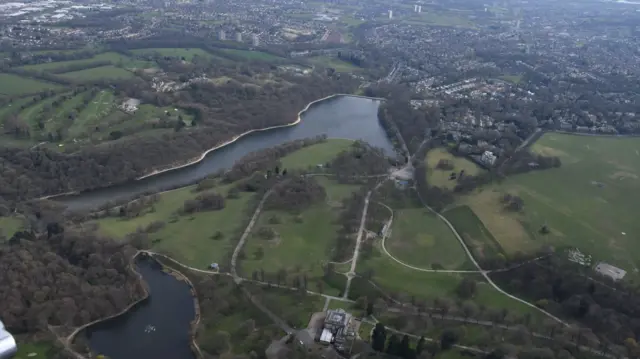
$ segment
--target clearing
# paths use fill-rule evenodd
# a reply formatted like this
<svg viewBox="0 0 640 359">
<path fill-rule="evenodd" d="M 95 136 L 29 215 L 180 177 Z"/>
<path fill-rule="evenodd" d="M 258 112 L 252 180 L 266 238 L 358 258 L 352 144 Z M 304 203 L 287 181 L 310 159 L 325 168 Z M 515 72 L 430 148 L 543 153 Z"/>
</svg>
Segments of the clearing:
<svg viewBox="0 0 640 359">
<path fill-rule="evenodd" d="M 462 269 L 467 261 L 467 257 L 458 241 L 446 224 L 428 210 L 423 208 L 395 210 L 391 236 L 386 241 L 386 248 L 394 257 L 403 262 L 416 267 L 427 269 L 437 268 L 454 269 Z"/>
<path fill-rule="evenodd" d="M 462 170 L 469 175 L 476 175 L 482 171 L 484 171 L 478 165 L 464 157 L 457 157 L 442 148 L 437 148 L 428 152 L 425 158 L 427 174 L 427 180 L 430 185 L 449 189 L 453 189 L 458 182 L 455 180 L 449 180 L 450 176 L 454 171 L 458 176 Z M 442 160 L 447 161 L 453 165 L 453 169 L 449 170 L 436 169 L 437 163 Z"/>
<path fill-rule="evenodd" d="M 0 94 L 13 96 L 18 95 L 22 95 L 36 93 L 48 90 L 53 90 L 61 88 L 58 85 L 24 77 L 12 74 L 0 73 Z"/>
<path fill-rule="evenodd" d="M 273 55 L 268 53 L 257 51 L 244 50 L 230 49 L 221 49 L 220 51 L 225 54 L 231 55 L 237 57 L 243 58 L 247 60 L 260 61 L 268 61 L 266 62 L 275 61 L 279 61 L 284 59 L 278 56 Z"/>
<path fill-rule="evenodd" d="M 131 219 L 126 219 L 116 216 L 103 218 L 94 222 L 99 224 L 99 230 L 105 234 L 117 238 L 122 238 L 126 235 L 157 221 L 165 222 L 165 227 L 149 235 L 153 243 L 152 249 L 166 252 L 177 260 L 198 268 L 206 268 L 210 263 L 224 261 L 235 246 L 240 231 L 246 222 L 247 208 L 252 195 L 241 191 L 238 199 L 226 199 L 224 209 L 217 211 L 209 211 L 183 215 L 177 214 L 183 207 L 184 201 L 195 198 L 199 193 L 193 192 L 194 187 L 190 186 L 160 194 L 160 201 L 154 205 L 155 210 Z M 233 184 L 214 188 L 210 190 L 225 196 Z M 222 234 L 216 236 L 217 231 Z"/>
<path fill-rule="evenodd" d="M 352 145 L 354 141 L 346 139 L 328 139 L 327 141 L 303 148 L 288 155 L 280 159 L 283 168 L 298 169 L 305 169 L 319 165 L 323 165 L 330 161 L 343 151 L 347 150 Z"/>
<path fill-rule="evenodd" d="M 595 260 L 603 260 L 631 272 L 640 267 L 640 244 L 635 239 L 640 233 L 640 224 L 635 213 L 640 199 L 640 139 L 569 135 L 548 132 L 531 147 L 534 152 L 558 156 L 562 162 L 561 167 L 512 176 L 501 182 L 461 200 L 470 206 L 508 254 L 518 250 L 536 249 L 544 245 L 579 247 L 583 252 L 593 255 Z M 524 209 L 518 213 L 506 210 L 500 200 L 504 192 L 520 196 L 524 201 Z M 547 235 L 539 232 L 544 224 L 551 230 Z"/>
</svg>

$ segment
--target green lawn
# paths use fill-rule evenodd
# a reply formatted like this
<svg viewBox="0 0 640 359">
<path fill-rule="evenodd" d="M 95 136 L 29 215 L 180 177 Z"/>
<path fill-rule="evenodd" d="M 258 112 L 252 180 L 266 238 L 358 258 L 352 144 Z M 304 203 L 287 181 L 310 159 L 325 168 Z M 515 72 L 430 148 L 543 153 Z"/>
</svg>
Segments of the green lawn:
<svg viewBox="0 0 640 359">
<path fill-rule="evenodd" d="M 316 278 L 321 276 L 323 272 L 323 264 L 329 260 L 331 250 L 335 244 L 335 240 L 339 226 L 335 225 L 339 211 L 325 203 L 318 203 L 300 214 L 302 220 L 299 224 L 295 219 L 296 215 L 289 213 L 277 211 L 267 211 L 263 212 L 245 246 L 246 257 L 241 264 L 245 276 L 251 276 L 252 272 L 262 269 L 266 272 L 275 274 L 279 270 L 284 269 L 293 277 L 295 273 L 307 273 L 308 278 Z M 276 239 L 267 240 L 259 236 L 258 232 L 261 227 L 271 227 L 276 233 Z M 282 223 L 276 224 L 269 224 L 270 219 L 276 215 Z M 259 256 L 257 251 L 263 251 L 263 256 Z"/>
<path fill-rule="evenodd" d="M 128 57 L 115 52 L 106 52 L 97 55 L 91 58 L 58 62 L 54 62 L 39 64 L 22 66 L 20 69 L 46 72 L 52 70 L 56 70 L 60 68 L 64 68 L 70 66 L 91 64 L 99 62 L 108 61 L 114 64 L 121 62 L 125 63 L 131 60 Z"/>
<path fill-rule="evenodd" d="M 21 111 L 18 116 L 23 120 L 28 123 L 33 127 L 31 128 L 37 129 L 37 121 L 39 117 L 43 115 L 43 111 L 48 108 L 52 107 L 52 103 L 57 99 L 62 98 L 62 94 L 57 96 L 53 96 L 37 102 Z"/>
<path fill-rule="evenodd" d="M 0 217 L 0 234 L 4 235 L 7 239 L 11 237 L 14 233 L 22 228 L 23 224 L 23 220 L 20 218 L 11 216 L 13 217 Z"/>
<path fill-rule="evenodd" d="M 59 76 L 79 82 L 84 82 L 98 80 L 103 79 L 107 79 L 111 80 L 117 78 L 124 79 L 133 77 L 135 75 L 133 73 L 124 69 L 110 65 L 104 66 L 66 73 Z"/>
<path fill-rule="evenodd" d="M 192 61 L 194 56 L 199 56 L 209 58 L 213 58 L 214 56 L 208 52 L 199 48 L 146 48 L 142 49 L 136 49 L 131 51 L 137 55 L 146 55 L 159 54 L 160 56 L 171 57 L 176 57 L 188 61 Z"/>
<path fill-rule="evenodd" d="M 92 133 L 96 126 L 100 125 L 100 120 L 109 114 L 115 106 L 115 96 L 111 91 L 101 90 L 78 115 L 69 130 L 69 138 L 75 138 L 86 137 Z"/>
<path fill-rule="evenodd" d="M 427 180 L 430 185 L 437 186 L 443 188 L 453 189 L 458 181 L 454 180 L 449 180 L 449 177 L 452 172 L 456 172 L 458 175 L 463 169 L 467 175 L 476 175 L 483 170 L 473 162 L 463 157 L 458 157 L 454 156 L 443 148 L 437 148 L 428 152 L 425 158 L 427 174 Z M 454 168 L 453 170 L 446 170 L 436 169 L 436 166 L 440 160 L 446 160 L 453 164 Z"/>
<path fill-rule="evenodd" d="M 50 343 L 42 342 L 34 342 L 36 343 L 28 342 L 22 342 L 18 341 L 18 351 L 14 359 L 48 359 L 49 357 L 48 352 L 51 351 L 52 347 Z"/>
<path fill-rule="evenodd" d="M 30 97 L 26 97 L 28 98 L 24 98 L 15 100 L 8 104 L 4 105 L 0 107 L 0 120 L 4 119 L 7 116 L 11 114 L 17 113 L 20 111 L 20 107 L 27 104 L 32 102 L 34 98 Z"/>
<path fill-rule="evenodd" d="M 153 249 L 165 251 L 176 259 L 198 268 L 203 268 L 213 262 L 221 262 L 227 257 L 239 237 L 238 231 L 245 223 L 246 210 L 252 194 L 242 193 L 238 199 L 227 199 L 224 210 L 203 212 L 190 215 L 174 215 L 177 211 L 181 209 L 185 200 L 194 198 L 198 194 L 192 192 L 193 187 L 187 187 L 161 194 L 160 202 L 155 205 L 155 211 L 133 219 L 128 220 L 115 217 L 104 218 L 97 221 L 103 233 L 117 238 L 121 238 L 137 229 L 156 221 L 162 221 L 166 223 L 165 227 L 149 237 L 154 241 Z M 225 194 L 232 185 L 228 185 L 213 189 L 216 193 Z M 224 235 L 221 239 L 211 239 L 218 230 Z"/>
<path fill-rule="evenodd" d="M 503 253 L 501 246 L 474 213 L 468 206 L 460 206 L 446 211 L 444 215 L 451 223 L 462 237 L 466 244 L 473 253 L 475 258 L 491 258 Z"/>
<path fill-rule="evenodd" d="M 328 56 L 318 56 L 314 57 L 311 57 L 308 59 L 311 64 L 313 64 L 335 69 L 335 71 L 340 72 L 354 72 L 360 70 L 360 68 L 348 62 L 343 61 L 337 58 L 332 57 Z"/>
<path fill-rule="evenodd" d="M 541 154 L 557 156 L 562 160 L 562 167 L 512 176 L 501 183 L 471 196 L 467 201 L 480 219 L 507 252 L 535 249 L 547 244 L 555 246 L 574 246 L 589 254 L 593 254 L 594 259 L 607 261 L 632 273 L 640 267 L 640 243 L 636 239 L 640 233 L 640 223 L 637 219 L 636 212 L 640 197 L 640 139 L 582 136 L 547 133 L 533 145 L 532 150 Z M 499 198 L 506 192 L 519 195 L 524 201 L 524 210 L 519 215 L 503 209 Z M 545 223 L 552 232 L 544 235 L 538 231 Z"/>
<path fill-rule="evenodd" d="M 232 49 L 221 49 L 220 51 L 227 54 L 235 56 L 241 57 L 247 60 L 260 61 L 266 61 L 266 62 L 283 60 L 283 58 L 278 56 L 263 52 L 259 51 L 242 50 Z"/>
<path fill-rule="evenodd" d="M 22 95 L 41 92 L 47 90 L 54 90 L 60 88 L 58 85 L 37 80 L 19 76 L 12 74 L 6 74 L 0 73 L 0 94 L 13 96 L 16 95 Z"/>
<path fill-rule="evenodd" d="M 504 80 L 512 83 L 517 84 L 521 82 L 523 76 L 521 75 L 504 75 L 499 77 Z"/>
<path fill-rule="evenodd" d="M 306 169 L 311 166 L 323 165 L 330 161 L 343 151 L 348 149 L 353 144 L 353 140 L 343 139 L 328 139 L 327 141 L 303 148 L 280 159 L 283 168 L 296 169 Z"/>
<path fill-rule="evenodd" d="M 83 102 L 84 93 L 79 93 L 78 95 L 70 97 L 69 99 L 63 102 L 60 106 L 56 108 L 51 119 L 45 123 L 45 131 L 54 132 L 59 128 L 64 128 L 68 127 L 62 122 L 73 122 L 68 120 L 68 116 L 78 107 L 76 106 L 82 106 Z"/>
<path fill-rule="evenodd" d="M 359 185 L 347 184 L 342 184 L 338 183 L 335 179 L 328 177 L 317 176 L 315 178 L 318 183 L 324 187 L 327 194 L 327 201 L 331 203 L 339 203 L 344 199 L 350 196 L 354 192 L 358 191 L 360 187 Z"/>
<path fill-rule="evenodd" d="M 322 311 L 325 302 L 325 298 L 317 295 L 302 295 L 291 290 L 276 288 L 269 288 L 263 285 L 247 284 L 250 290 L 258 294 L 263 305 L 280 317 L 288 324 L 294 328 L 301 329 L 307 327 L 313 313 Z M 311 284 L 308 289 L 313 290 Z"/>
<path fill-rule="evenodd" d="M 467 257 L 458 241 L 445 223 L 426 209 L 403 209 L 395 212 L 391 235 L 386 241 L 386 248 L 396 258 L 410 265 L 426 269 L 431 269 L 433 265 L 437 264 L 447 269 L 464 269 Z"/>
</svg>

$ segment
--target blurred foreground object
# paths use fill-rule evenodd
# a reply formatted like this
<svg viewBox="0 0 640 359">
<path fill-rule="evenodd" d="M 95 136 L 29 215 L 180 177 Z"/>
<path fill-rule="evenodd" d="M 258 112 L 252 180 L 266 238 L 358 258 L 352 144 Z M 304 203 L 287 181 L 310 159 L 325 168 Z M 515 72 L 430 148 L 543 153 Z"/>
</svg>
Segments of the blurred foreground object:
<svg viewBox="0 0 640 359">
<path fill-rule="evenodd" d="M 15 340 L 11 334 L 5 329 L 4 324 L 0 320 L 0 359 L 6 359 L 13 358 L 17 351 L 17 346 Z"/>
</svg>

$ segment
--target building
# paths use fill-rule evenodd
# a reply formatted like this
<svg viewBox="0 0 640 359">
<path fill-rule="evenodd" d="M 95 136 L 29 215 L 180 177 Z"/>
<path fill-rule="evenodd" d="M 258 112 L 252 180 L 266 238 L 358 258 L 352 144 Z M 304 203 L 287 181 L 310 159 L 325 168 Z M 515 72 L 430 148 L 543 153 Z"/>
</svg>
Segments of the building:
<svg viewBox="0 0 640 359">
<path fill-rule="evenodd" d="M 391 19 L 393 18 L 393 12 L 392 10 L 388 10 L 388 18 Z"/>
<path fill-rule="evenodd" d="M 135 113 L 138 109 L 139 104 L 140 105 L 141 101 L 137 99 L 131 98 L 129 98 L 129 99 L 121 104 L 120 107 L 123 111 L 131 114 Z"/>
<path fill-rule="evenodd" d="M 0 358 L 10 358 L 14 356 L 17 352 L 17 347 L 16 342 L 12 334 L 8 332 L 5 328 L 4 324 L 0 320 Z"/>
<path fill-rule="evenodd" d="M 481 158 L 482 164 L 483 162 L 486 166 L 490 167 L 494 165 L 497 159 L 497 157 L 490 151 L 486 151 L 482 154 Z"/>
<path fill-rule="evenodd" d="M 242 42 L 242 34 L 241 32 L 237 32 L 235 38 L 236 36 L 236 41 L 238 42 Z"/>
<path fill-rule="evenodd" d="M 226 40 L 226 34 L 224 30 L 220 30 L 218 36 L 219 34 L 219 40 L 224 41 Z"/>
<path fill-rule="evenodd" d="M 348 342 L 353 340 L 355 337 L 355 333 L 352 321 L 352 315 L 341 309 L 335 310 L 328 310 L 320 337 L 320 343 L 327 345 L 332 344 L 339 351 L 343 351 L 347 348 Z"/>
<path fill-rule="evenodd" d="M 626 274 L 626 271 L 609 264 L 601 262 L 596 265 L 595 270 L 601 274 L 609 277 L 616 281 L 623 279 Z"/>
<path fill-rule="evenodd" d="M 421 13 L 421 5 L 419 5 L 417 11 L 419 13 Z"/>
<path fill-rule="evenodd" d="M 254 47 L 258 47 L 260 44 L 260 40 L 258 35 L 256 34 L 255 33 L 252 37 L 252 43 Z"/>
</svg>

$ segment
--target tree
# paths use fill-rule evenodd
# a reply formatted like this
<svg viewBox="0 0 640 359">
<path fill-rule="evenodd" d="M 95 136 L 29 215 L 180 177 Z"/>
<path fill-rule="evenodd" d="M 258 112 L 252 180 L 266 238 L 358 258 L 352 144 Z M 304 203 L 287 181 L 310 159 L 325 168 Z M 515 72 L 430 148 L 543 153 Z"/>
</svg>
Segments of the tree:
<svg viewBox="0 0 640 359">
<path fill-rule="evenodd" d="M 469 277 L 464 277 L 462 281 L 461 281 L 456 289 L 456 292 L 460 298 L 464 299 L 468 299 L 472 298 L 475 294 L 477 289 L 477 285 L 475 280 Z"/>
<path fill-rule="evenodd" d="M 410 347 L 410 343 L 408 335 L 404 335 L 399 345 L 399 349 L 398 352 L 399 356 L 400 356 L 405 359 L 411 359 L 415 358 L 415 351 Z"/>
<path fill-rule="evenodd" d="M 419 356 L 421 354 L 424 349 L 425 345 L 425 338 L 421 336 L 416 346 L 416 352 Z"/>
<path fill-rule="evenodd" d="M 395 356 L 399 356 L 400 354 L 400 344 L 398 341 L 397 335 L 393 333 L 389 339 L 387 346 L 386 351 L 387 354 Z"/>
<path fill-rule="evenodd" d="M 370 316 L 373 315 L 374 311 L 374 303 L 372 301 L 368 301 L 367 303 L 366 310 L 366 316 Z"/>
<path fill-rule="evenodd" d="M 440 346 L 442 350 L 448 350 L 452 348 L 457 342 L 459 338 L 457 333 L 454 331 L 449 329 L 445 329 L 441 335 L 440 340 Z"/>
<path fill-rule="evenodd" d="M 377 323 L 373 330 L 371 338 L 372 348 L 377 351 L 380 352 L 384 351 L 385 347 L 387 334 L 385 326 L 381 323 Z"/>
<path fill-rule="evenodd" d="M 465 321 L 466 320 L 470 317 L 475 316 L 478 312 L 478 308 L 476 304 L 471 301 L 467 301 L 463 303 L 462 308 L 461 307 L 464 317 Z"/>
</svg>

